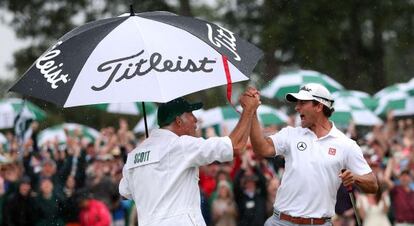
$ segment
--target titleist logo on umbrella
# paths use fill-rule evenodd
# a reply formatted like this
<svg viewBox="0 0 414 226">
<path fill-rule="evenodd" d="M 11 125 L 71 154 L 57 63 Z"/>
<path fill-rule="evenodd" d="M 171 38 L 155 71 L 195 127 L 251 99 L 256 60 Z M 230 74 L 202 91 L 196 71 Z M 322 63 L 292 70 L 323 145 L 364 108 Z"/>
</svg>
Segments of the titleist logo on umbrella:
<svg viewBox="0 0 414 226">
<path fill-rule="evenodd" d="M 58 88 L 58 82 L 67 83 L 70 79 L 66 78 L 70 75 L 66 74 L 61 74 L 62 70 L 63 63 L 58 63 L 53 60 L 51 60 L 58 56 L 61 52 L 59 49 L 54 49 L 63 42 L 61 41 L 60 40 L 57 44 L 52 47 L 50 51 L 46 53 L 39 58 L 36 63 L 36 68 L 40 70 L 40 72 L 51 86 L 51 88 L 55 89 Z"/>
<path fill-rule="evenodd" d="M 212 72 L 214 68 L 209 68 L 207 64 L 212 64 L 216 63 L 216 60 L 211 60 L 206 57 L 200 60 L 194 61 L 191 59 L 184 60 L 182 56 L 178 56 L 177 60 L 163 59 L 161 54 L 156 52 L 152 53 L 148 60 L 140 57 L 144 53 L 144 49 L 138 53 L 131 56 L 116 59 L 105 62 L 98 66 L 97 71 L 100 72 L 106 72 L 110 73 L 106 82 L 100 86 L 92 86 L 91 89 L 95 91 L 101 91 L 108 87 L 115 78 L 115 82 L 119 82 L 125 79 L 130 79 L 136 76 L 143 76 L 152 71 L 161 72 L 169 71 L 170 72 L 174 72 L 178 71 L 185 72 L 189 71 L 194 72 L 202 71 L 208 73 Z"/>
<path fill-rule="evenodd" d="M 222 46 L 226 48 L 234 54 L 234 60 L 239 61 L 241 60 L 241 58 L 237 52 L 236 45 L 236 37 L 235 39 L 234 33 L 218 25 L 219 29 L 214 30 L 209 24 L 206 24 L 208 29 L 208 37 L 210 42 L 214 45 L 219 48 L 223 47 Z"/>
</svg>

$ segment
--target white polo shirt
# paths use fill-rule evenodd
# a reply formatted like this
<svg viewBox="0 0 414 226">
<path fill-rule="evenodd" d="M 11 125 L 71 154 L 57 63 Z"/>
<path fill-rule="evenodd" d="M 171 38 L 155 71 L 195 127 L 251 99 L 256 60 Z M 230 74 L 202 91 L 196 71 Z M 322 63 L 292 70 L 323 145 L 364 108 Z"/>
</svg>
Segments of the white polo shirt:
<svg viewBox="0 0 414 226">
<path fill-rule="evenodd" d="M 281 181 L 281 185 L 278 190 L 274 205 L 274 209 L 293 216 L 300 217 L 311 217 L 315 218 L 330 217 L 334 216 L 334 211 L 337 191 L 341 183 L 339 176 L 341 169 L 348 169 L 352 172 L 359 175 L 363 175 L 371 172 L 371 169 L 363 157 L 362 151 L 355 141 L 351 140 L 335 127 L 332 122 L 333 127 L 327 135 L 318 139 L 314 132 L 307 128 L 297 127 L 286 127 L 279 132 L 270 136 L 276 149 L 277 155 L 283 155 L 285 158 L 285 170 Z"/>
<path fill-rule="evenodd" d="M 226 137 L 214 137 L 207 139 L 197 138 L 190 136 L 178 136 L 169 130 L 161 129 L 157 129 L 152 131 L 151 135 L 141 144 L 131 152 L 128 155 L 127 161 L 123 169 L 123 177 L 120 182 L 119 189 L 120 194 L 125 197 L 135 201 L 138 214 L 138 221 L 140 226 L 151 225 L 163 226 L 164 225 L 198 225 L 205 226 L 200 207 L 199 172 L 197 167 L 209 164 L 215 161 L 231 161 L 233 158 L 233 148 L 230 138 Z"/>
</svg>

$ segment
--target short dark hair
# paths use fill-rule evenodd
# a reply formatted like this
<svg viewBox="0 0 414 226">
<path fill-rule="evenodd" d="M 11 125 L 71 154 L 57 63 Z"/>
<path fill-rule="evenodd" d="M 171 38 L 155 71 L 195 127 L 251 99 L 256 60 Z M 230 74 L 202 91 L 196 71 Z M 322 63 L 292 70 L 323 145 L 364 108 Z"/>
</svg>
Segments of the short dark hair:
<svg viewBox="0 0 414 226">
<path fill-rule="evenodd" d="M 334 108 L 330 108 L 318 101 L 314 100 L 313 101 L 312 99 L 313 105 L 322 104 L 323 106 L 323 113 L 327 118 L 331 117 L 334 111 Z"/>
<path fill-rule="evenodd" d="M 405 169 L 401 171 L 400 174 L 401 175 L 410 175 L 410 170 L 406 169 Z"/>
</svg>

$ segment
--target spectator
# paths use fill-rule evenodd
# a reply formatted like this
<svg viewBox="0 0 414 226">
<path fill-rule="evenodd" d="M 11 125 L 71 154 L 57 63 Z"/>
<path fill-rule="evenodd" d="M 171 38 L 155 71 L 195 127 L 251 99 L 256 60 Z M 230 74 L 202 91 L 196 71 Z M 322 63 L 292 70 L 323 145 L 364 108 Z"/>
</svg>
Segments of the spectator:
<svg viewBox="0 0 414 226">
<path fill-rule="evenodd" d="M 104 203 L 98 200 L 87 197 L 85 192 L 84 194 L 79 196 L 78 202 L 80 209 L 81 207 L 80 216 L 80 220 L 81 226 L 110 226 L 112 222 L 111 215 L 110 211 Z"/>
<path fill-rule="evenodd" d="M 217 191 L 217 197 L 212 203 L 212 215 L 214 226 L 236 226 L 236 222 L 237 212 L 236 205 L 230 185 L 226 180 L 221 180 L 223 181 L 218 182 Z"/>
<path fill-rule="evenodd" d="M 13 226 L 17 225 L 22 226 L 32 226 L 36 219 L 34 203 L 35 203 L 34 199 L 31 193 L 31 179 L 27 176 L 23 176 L 20 180 L 18 184 L 18 190 L 10 195 L 5 201 L 3 209 L 3 226 Z"/>
<path fill-rule="evenodd" d="M 268 180 L 267 187 L 267 194 L 266 209 L 267 215 L 268 217 L 272 215 L 273 213 L 273 205 L 280 183 L 280 179 L 276 176 Z"/>
<path fill-rule="evenodd" d="M 42 178 L 40 181 L 40 191 L 39 195 L 35 199 L 35 208 L 36 208 L 35 212 L 37 216 L 36 226 L 63 226 L 64 222 L 62 216 L 62 200 L 56 196 L 53 192 L 54 186 L 52 180 L 49 178 Z"/>
<path fill-rule="evenodd" d="M 266 211 L 266 201 L 267 197 L 266 186 L 266 179 L 261 171 L 255 164 L 255 162 L 248 156 L 252 156 L 245 153 L 242 159 L 242 167 L 236 175 L 234 185 L 234 190 L 235 198 L 239 211 L 239 215 L 238 226 L 250 226 L 263 225 L 267 218 Z"/>
<path fill-rule="evenodd" d="M 384 187 L 381 185 L 376 194 L 366 194 L 362 193 L 358 196 L 357 201 L 358 211 L 363 221 L 363 226 L 391 226 L 390 222 L 387 215 L 390 205 L 390 198 L 388 192 L 383 190 Z"/>
<path fill-rule="evenodd" d="M 395 222 L 395 226 L 414 226 L 414 191 L 410 189 L 410 184 L 412 180 L 409 170 L 404 170 L 400 172 L 399 179 L 399 184 L 397 184 L 391 180 L 390 176 L 390 172 L 391 164 L 387 167 L 386 176 L 385 178 L 391 191 L 391 198 L 393 206 L 394 212 Z"/>
<path fill-rule="evenodd" d="M 69 176 L 66 181 L 66 182 L 65 186 L 63 190 L 64 194 L 64 198 L 62 206 L 62 216 L 66 226 L 74 226 L 79 224 L 79 211 L 77 207 L 75 194 L 76 192 L 76 182 L 74 176 Z"/>
</svg>

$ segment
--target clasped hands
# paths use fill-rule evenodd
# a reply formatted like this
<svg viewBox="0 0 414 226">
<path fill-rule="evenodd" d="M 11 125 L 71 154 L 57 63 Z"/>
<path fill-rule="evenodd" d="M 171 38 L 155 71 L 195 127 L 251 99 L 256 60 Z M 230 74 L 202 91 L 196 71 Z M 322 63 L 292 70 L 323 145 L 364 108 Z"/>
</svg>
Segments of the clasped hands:
<svg viewBox="0 0 414 226">
<path fill-rule="evenodd" d="M 245 92 L 241 95 L 239 100 L 241 105 L 244 110 L 251 110 L 256 111 L 257 107 L 261 104 L 260 98 L 260 94 L 258 90 L 252 87 L 248 87 Z"/>
</svg>

